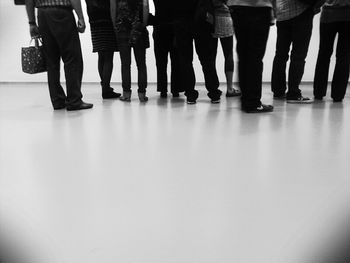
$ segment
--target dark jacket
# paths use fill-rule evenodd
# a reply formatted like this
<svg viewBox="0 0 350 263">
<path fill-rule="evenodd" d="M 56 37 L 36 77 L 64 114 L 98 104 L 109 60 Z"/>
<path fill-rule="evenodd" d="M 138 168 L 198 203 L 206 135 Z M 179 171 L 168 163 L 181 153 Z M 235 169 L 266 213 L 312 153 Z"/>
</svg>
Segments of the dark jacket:
<svg viewBox="0 0 350 263">
<path fill-rule="evenodd" d="M 212 0 L 175 0 L 177 1 L 172 1 L 172 8 L 174 11 L 174 15 L 175 19 L 178 19 L 185 18 L 192 21 L 192 22 L 196 26 L 200 26 L 208 23 L 207 20 L 209 14 L 209 16 L 213 16 L 214 12 L 214 8 Z"/>
</svg>

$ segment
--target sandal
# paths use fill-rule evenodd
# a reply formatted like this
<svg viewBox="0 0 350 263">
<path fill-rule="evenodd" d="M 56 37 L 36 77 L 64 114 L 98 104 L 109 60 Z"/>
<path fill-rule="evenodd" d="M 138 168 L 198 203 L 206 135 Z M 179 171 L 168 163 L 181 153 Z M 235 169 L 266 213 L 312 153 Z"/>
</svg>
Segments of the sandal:
<svg viewBox="0 0 350 263">
<path fill-rule="evenodd" d="M 234 90 L 231 92 L 226 92 L 226 97 L 234 97 L 241 96 L 241 91 L 236 89 L 232 89 Z"/>
</svg>

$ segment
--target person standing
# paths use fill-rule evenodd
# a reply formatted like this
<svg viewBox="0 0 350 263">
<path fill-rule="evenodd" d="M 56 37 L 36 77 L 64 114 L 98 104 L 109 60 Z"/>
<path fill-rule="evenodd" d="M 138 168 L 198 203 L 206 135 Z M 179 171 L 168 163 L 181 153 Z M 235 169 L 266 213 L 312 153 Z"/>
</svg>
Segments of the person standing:
<svg viewBox="0 0 350 263">
<path fill-rule="evenodd" d="M 241 100 L 241 109 L 248 113 L 260 113 L 273 111 L 273 106 L 261 103 L 262 89 L 263 59 L 265 54 L 266 46 L 268 38 L 271 21 L 271 17 L 273 4 L 271 0 L 228 0 L 227 3 L 231 10 L 234 28 L 237 41 L 238 66 L 239 84 L 242 93 Z"/>
<path fill-rule="evenodd" d="M 320 21 L 320 40 L 318 56 L 315 70 L 314 81 L 314 98 L 317 100 L 322 100 L 325 95 L 327 90 L 330 58 L 332 56 L 334 43 L 336 36 L 338 36 L 336 51 L 336 62 L 331 87 L 331 96 L 334 102 L 341 102 L 345 95 L 349 80 L 350 64 L 350 0 L 327 0 L 324 6 L 323 5 Z"/>
<path fill-rule="evenodd" d="M 233 48 L 233 35 L 234 33 L 233 28 L 233 24 L 230 12 L 230 10 L 227 5 L 227 0 L 213 0 L 214 10 L 214 27 L 215 27 L 213 35 L 215 42 L 215 58 L 216 54 L 218 45 L 218 40 L 220 40 L 221 45 L 223 52 L 225 61 L 224 64 L 224 68 L 226 79 L 226 86 L 227 84 L 226 93 L 226 97 L 233 97 L 240 96 L 241 92 L 238 90 L 233 88 L 233 73 L 234 69 Z"/>
<path fill-rule="evenodd" d="M 146 49 L 149 48 L 149 39 L 148 32 L 146 28 L 148 11 L 147 7 L 144 3 L 145 0 L 110 0 L 111 15 L 115 31 L 121 61 L 122 81 L 123 95 L 119 98 L 123 101 L 129 102 L 131 99 L 131 51 L 133 49 L 138 71 L 138 95 L 140 102 L 144 102 L 148 101 L 148 97 L 146 96 L 147 80 L 146 53 Z"/>
<path fill-rule="evenodd" d="M 156 61 L 157 73 L 157 90 L 160 94 L 160 98 L 166 98 L 167 94 L 168 78 L 167 73 L 168 55 L 170 55 L 171 65 L 171 92 L 174 97 L 179 97 L 179 92 L 184 92 L 181 82 L 181 78 L 178 53 L 175 47 L 174 24 L 174 17 L 172 8 L 167 1 L 161 0 L 153 0 L 155 9 L 155 15 L 152 20 L 153 28 L 154 52 Z"/>
<path fill-rule="evenodd" d="M 304 73 L 305 61 L 307 55 L 312 32 L 314 12 L 313 6 L 310 5 L 298 0 L 276 0 L 277 35 L 276 50 L 273 65 L 271 81 L 271 88 L 275 99 L 287 99 L 287 103 L 308 103 L 312 101 L 308 97 L 304 97 L 299 87 Z M 286 71 L 286 65 L 289 58 L 289 50 L 292 45 L 288 77 L 288 90 L 287 92 Z"/>
<path fill-rule="evenodd" d="M 48 83 L 51 101 L 54 109 L 56 110 L 65 108 L 69 111 L 93 108 L 93 104 L 83 102 L 82 99 L 81 87 L 83 71 L 83 61 L 79 36 L 78 31 L 82 34 L 85 30 L 85 23 L 80 0 L 26 0 L 26 10 L 29 18 L 30 32 L 31 37 L 36 37 L 40 36 L 42 38 L 47 65 Z M 64 69 L 66 81 L 67 96 L 60 83 L 60 59 L 62 59 L 64 64 Z M 78 24 L 77 26 L 72 10 L 74 9 L 78 17 Z M 38 24 L 37 26 L 34 6 L 38 9 Z"/>
<path fill-rule="evenodd" d="M 112 99 L 119 98 L 122 94 L 114 92 L 113 88 L 111 88 L 110 84 L 113 68 L 113 64 L 114 52 L 117 51 L 117 44 L 112 22 L 110 14 L 110 0 L 86 0 L 87 10 L 90 25 L 92 42 L 93 48 L 93 52 L 98 52 L 98 72 L 101 80 L 102 94 L 102 99 Z"/>
<path fill-rule="evenodd" d="M 208 96 L 211 100 L 212 103 L 219 103 L 220 101 L 221 92 L 219 88 L 219 82 L 216 69 L 215 60 L 215 41 L 212 36 L 213 28 L 213 8 L 211 0 L 176 0 L 169 3 L 174 13 L 175 39 L 175 44 L 178 51 L 181 70 L 182 80 L 188 104 L 195 104 L 199 93 L 195 88 L 196 80 L 193 65 L 193 43 L 194 41 L 196 51 L 201 64 L 205 80 L 205 86 L 208 91 Z"/>
</svg>

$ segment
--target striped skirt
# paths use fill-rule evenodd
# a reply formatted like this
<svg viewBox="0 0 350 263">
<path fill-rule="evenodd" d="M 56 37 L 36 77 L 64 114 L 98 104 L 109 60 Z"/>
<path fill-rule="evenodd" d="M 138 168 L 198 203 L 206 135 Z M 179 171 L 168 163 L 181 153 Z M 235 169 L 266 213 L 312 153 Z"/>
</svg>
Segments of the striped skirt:
<svg viewBox="0 0 350 263">
<path fill-rule="evenodd" d="M 93 52 L 108 51 L 118 51 L 117 47 L 117 43 L 115 33 L 111 22 L 109 21 L 99 21 L 90 24 L 91 32 L 91 36 L 93 48 Z"/>
</svg>

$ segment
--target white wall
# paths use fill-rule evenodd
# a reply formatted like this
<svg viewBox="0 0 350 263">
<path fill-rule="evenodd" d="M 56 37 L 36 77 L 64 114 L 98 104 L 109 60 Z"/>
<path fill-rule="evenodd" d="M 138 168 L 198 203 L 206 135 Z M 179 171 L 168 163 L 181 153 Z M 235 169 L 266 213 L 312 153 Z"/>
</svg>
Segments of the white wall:
<svg viewBox="0 0 350 263">
<path fill-rule="evenodd" d="M 29 75 L 21 72 L 21 63 L 20 50 L 22 46 L 28 45 L 30 40 L 28 22 L 24 6 L 15 6 L 12 0 L 0 0 L 0 82 L 27 82 L 46 81 L 46 74 Z M 88 24 L 87 29 L 85 33 L 81 35 L 81 39 L 84 59 L 84 77 L 83 81 L 88 82 L 99 82 L 97 71 L 97 54 L 91 52 L 92 48 L 90 37 L 90 29 Z M 304 81 L 313 81 L 313 73 L 317 55 L 318 46 L 319 14 L 314 21 L 314 30 L 307 59 Z M 276 28 L 272 26 L 265 57 L 264 77 L 264 81 L 270 81 L 271 70 L 276 38 Z M 156 82 L 156 78 L 155 63 L 153 53 L 153 47 L 147 50 L 147 61 L 149 78 L 149 82 Z M 120 65 L 119 54 L 115 53 L 115 68 L 112 81 L 116 82 L 120 82 Z M 225 81 L 223 66 L 223 56 L 220 48 L 217 61 L 219 77 L 221 82 Z M 195 58 L 195 67 L 197 75 L 197 81 L 203 82 L 203 75 L 197 58 Z M 136 81 L 135 66 L 133 62 L 133 81 Z M 153 28 L 149 26 L 150 36 Z M 86 10 L 83 2 L 83 9 Z M 86 19 L 88 20 L 87 15 L 85 11 Z"/>
</svg>

